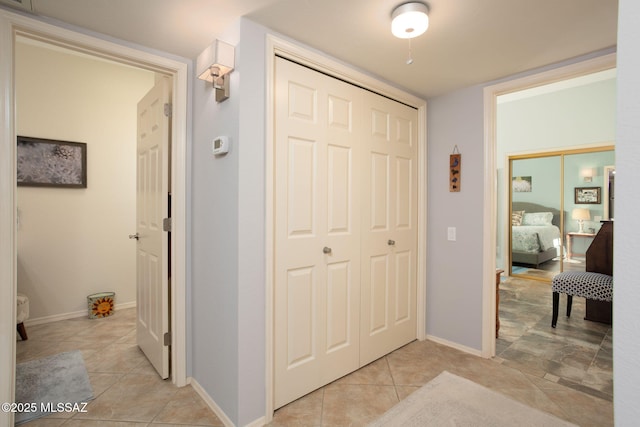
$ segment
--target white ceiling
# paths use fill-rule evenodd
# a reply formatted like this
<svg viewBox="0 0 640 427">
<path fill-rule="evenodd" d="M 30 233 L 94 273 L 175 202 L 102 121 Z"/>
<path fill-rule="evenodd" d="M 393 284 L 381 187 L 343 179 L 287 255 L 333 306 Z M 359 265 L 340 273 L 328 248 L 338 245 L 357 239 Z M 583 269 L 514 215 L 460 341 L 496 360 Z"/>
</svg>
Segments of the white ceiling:
<svg viewBox="0 0 640 427">
<path fill-rule="evenodd" d="M 163 51 L 193 59 L 241 15 L 401 86 L 422 97 L 426 98 L 614 46 L 617 32 L 617 0 L 425 0 L 430 8 L 430 27 L 425 34 L 412 41 L 414 64 L 406 65 L 408 41 L 394 38 L 390 32 L 390 15 L 393 8 L 406 1 L 400 0 L 31 0 L 35 13 Z"/>
</svg>

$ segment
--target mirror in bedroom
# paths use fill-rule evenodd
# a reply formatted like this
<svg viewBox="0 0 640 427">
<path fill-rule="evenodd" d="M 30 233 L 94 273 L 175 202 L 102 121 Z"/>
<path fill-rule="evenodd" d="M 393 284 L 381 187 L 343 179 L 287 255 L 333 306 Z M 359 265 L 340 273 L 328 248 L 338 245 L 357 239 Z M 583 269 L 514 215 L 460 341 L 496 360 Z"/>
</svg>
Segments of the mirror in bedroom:
<svg viewBox="0 0 640 427">
<path fill-rule="evenodd" d="M 510 216 L 512 220 L 509 232 L 511 274 L 550 282 L 555 274 L 564 271 L 585 271 L 586 251 L 600 228 L 602 220 L 613 218 L 615 162 L 613 146 L 585 149 L 548 152 L 509 157 L 511 183 L 510 200 Z"/>
<path fill-rule="evenodd" d="M 566 249 L 563 261 L 563 271 L 585 271 L 586 252 L 601 227 L 602 221 L 610 218 L 610 210 L 613 206 L 610 202 L 610 172 L 614 163 L 614 150 L 598 152 L 578 153 L 564 156 L 564 208 L 567 215 L 565 222 L 565 241 Z"/>
<path fill-rule="evenodd" d="M 511 159 L 511 166 L 511 256 L 511 274 L 531 276 L 545 280 L 562 271 L 562 217 L 561 213 L 562 197 L 562 159 L 560 155 L 554 155 Z"/>
</svg>

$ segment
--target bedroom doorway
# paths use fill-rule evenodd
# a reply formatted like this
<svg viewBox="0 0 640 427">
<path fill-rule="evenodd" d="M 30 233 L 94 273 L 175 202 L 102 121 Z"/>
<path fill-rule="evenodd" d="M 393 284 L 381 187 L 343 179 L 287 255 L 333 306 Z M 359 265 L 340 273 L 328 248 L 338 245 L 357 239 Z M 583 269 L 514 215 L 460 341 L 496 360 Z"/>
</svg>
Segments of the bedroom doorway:
<svg viewBox="0 0 640 427">
<path fill-rule="evenodd" d="M 511 182 L 508 207 L 512 225 L 508 226 L 509 244 L 509 266 L 511 275 L 549 282 L 555 274 L 565 271 L 585 271 L 586 251 L 600 229 L 601 221 L 609 218 L 605 192 L 609 185 L 610 170 L 615 160 L 614 146 L 609 145 L 579 149 L 543 152 L 533 154 L 509 156 L 509 174 Z"/>
</svg>

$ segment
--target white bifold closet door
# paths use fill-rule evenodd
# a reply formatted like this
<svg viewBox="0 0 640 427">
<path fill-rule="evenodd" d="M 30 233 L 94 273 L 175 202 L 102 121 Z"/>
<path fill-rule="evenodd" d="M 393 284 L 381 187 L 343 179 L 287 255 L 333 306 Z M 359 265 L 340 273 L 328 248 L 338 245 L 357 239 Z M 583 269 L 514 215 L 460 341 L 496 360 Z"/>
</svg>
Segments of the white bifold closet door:
<svg viewBox="0 0 640 427">
<path fill-rule="evenodd" d="M 411 108 L 284 59 L 276 58 L 275 114 L 275 175 L 274 358 L 275 408 L 280 407 L 314 390 L 415 339 L 416 335 L 415 301 L 416 285 L 416 132 L 417 112 Z"/>
<path fill-rule="evenodd" d="M 361 289 L 360 362 L 363 366 L 415 339 L 417 334 L 416 312 L 417 256 L 417 111 L 405 105 L 366 91 L 365 138 L 363 143 L 364 157 L 361 167 L 362 184 L 361 201 Z"/>
</svg>

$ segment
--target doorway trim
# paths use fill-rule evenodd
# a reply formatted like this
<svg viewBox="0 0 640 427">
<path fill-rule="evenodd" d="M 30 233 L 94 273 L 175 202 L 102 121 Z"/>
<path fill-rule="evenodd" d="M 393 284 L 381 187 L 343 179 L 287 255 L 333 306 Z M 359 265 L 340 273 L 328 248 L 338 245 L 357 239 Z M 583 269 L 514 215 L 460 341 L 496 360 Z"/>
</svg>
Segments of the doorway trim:
<svg viewBox="0 0 640 427">
<path fill-rule="evenodd" d="M 610 174 L 613 172 L 615 175 L 615 165 L 606 165 L 603 172 L 605 181 L 603 191 L 603 213 L 604 211 L 603 219 L 607 220 L 611 219 L 609 214 L 610 212 L 610 196 L 611 198 L 610 189 L 610 182 L 611 184 Z M 615 215 L 615 207 L 614 209 L 614 217 Z M 614 193 L 614 199 L 615 197 L 615 191 Z"/>
<path fill-rule="evenodd" d="M 495 355 L 496 333 L 495 335 L 496 305 L 496 281 L 497 219 L 497 161 L 496 156 L 497 134 L 497 97 L 509 93 L 531 88 L 613 68 L 616 66 L 616 53 L 611 53 L 583 61 L 484 87 L 484 187 L 489 190 L 485 193 L 483 216 L 483 256 L 484 260 L 482 301 L 483 305 L 482 330 L 482 356 L 487 358 Z"/>
<path fill-rule="evenodd" d="M 186 366 L 186 216 L 188 153 L 188 89 L 191 83 L 189 61 L 160 56 L 142 50 L 50 24 L 37 19 L 0 9 L 0 191 L 0 198 L 4 201 L 0 206 L 0 322 L 1 339 L 0 346 L 0 373 L 10 381 L 4 381 L 0 391 L 0 401 L 12 403 L 14 396 L 16 331 L 15 324 L 15 302 L 17 289 L 16 202 L 16 148 L 14 73 L 14 35 L 19 34 L 56 44 L 94 56 L 106 58 L 125 64 L 173 76 L 173 105 L 174 111 L 171 135 L 172 140 L 171 181 L 172 193 L 171 210 L 173 221 L 171 269 L 172 273 L 171 308 L 172 347 L 171 352 L 172 381 L 178 386 L 187 385 Z M 3 413 L 0 418 L 12 422 L 12 415 Z"/>
<path fill-rule="evenodd" d="M 418 110 L 418 178 L 418 204 L 417 281 L 416 304 L 417 340 L 426 340 L 426 296 L 427 276 L 426 272 L 427 242 L 427 108 L 426 101 L 376 79 L 331 58 L 275 36 L 268 34 L 266 46 L 266 119 L 265 212 L 265 244 L 266 264 L 265 297 L 266 301 L 265 314 L 265 392 L 266 404 L 265 423 L 272 421 L 274 410 L 274 294 L 275 202 L 275 167 L 274 163 L 275 143 L 275 96 L 274 92 L 275 82 L 275 56 L 281 56 L 328 75 L 401 102 Z"/>
</svg>

